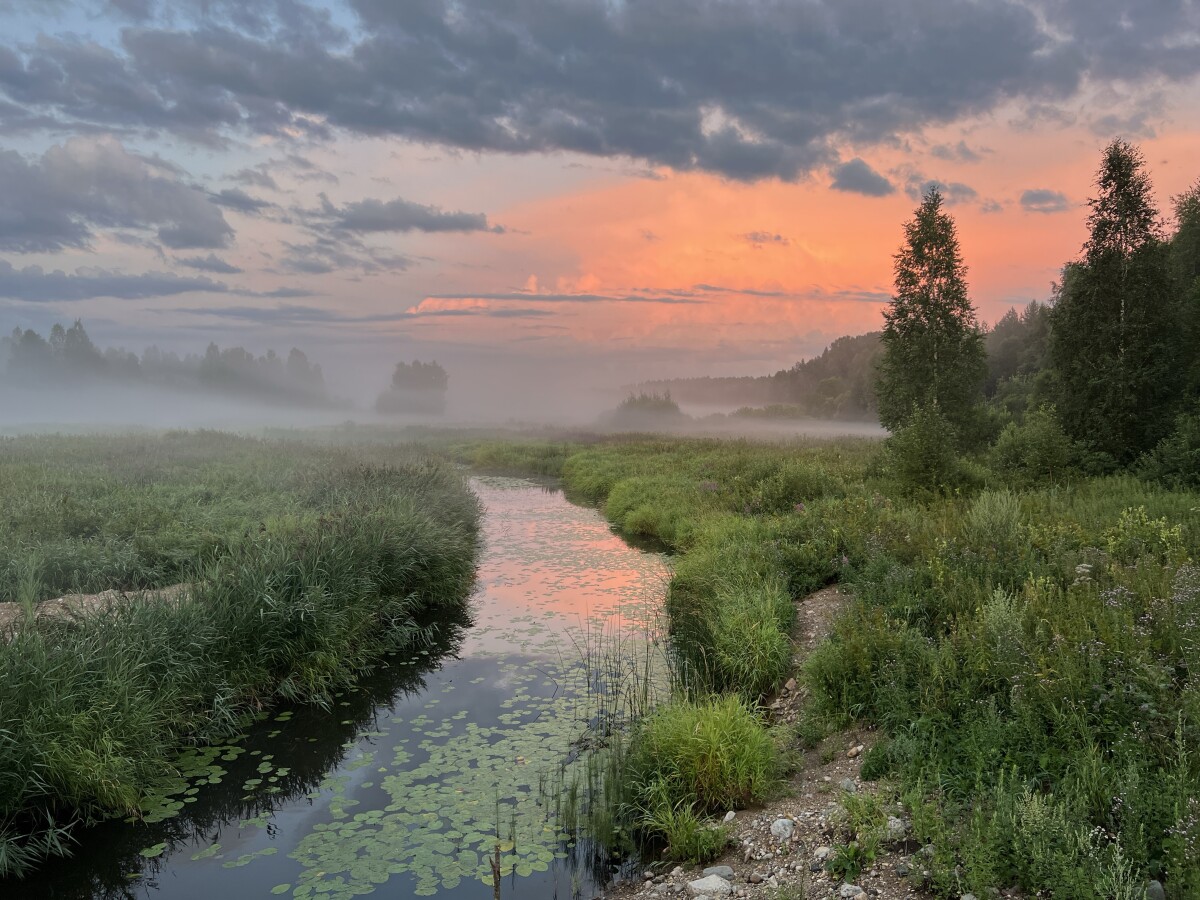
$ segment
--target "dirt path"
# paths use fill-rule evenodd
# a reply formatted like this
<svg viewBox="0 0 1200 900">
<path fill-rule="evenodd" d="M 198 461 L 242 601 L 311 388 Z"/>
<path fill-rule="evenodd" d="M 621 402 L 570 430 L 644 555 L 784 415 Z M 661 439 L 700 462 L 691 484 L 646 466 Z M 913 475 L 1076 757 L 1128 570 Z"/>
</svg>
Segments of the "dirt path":
<svg viewBox="0 0 1200 900">
<path fill-rule="evenodd" d="M 134 599 L 143 597 L 165 602 L 177 602 L 186 594 L 188 584 L 177 584 L 158 589 L 142 591 L 130 591 L 110 590 L 95 594 L 72 594 L 40 602 L 35 607 L 36 621 L 68 620 L 77 619 Z M 9 636 L 24 615 L 24 606 L 18 603 L 0 603 L 0 636 Z"/>
<path fill-rule="evenodd" d="M 803 762 L 785 785 L 778 798 L 762 807 L 738 812 L 728 821 L 733 841 L 725 854 L 708 868 L 721 867 L 710 893 L 699 892 L 688 884 L 706 877 L 699 866 L 648 865 L 645 880 L 612 886 L 605 898 L 723 896 L 809 900 L 858 897 L 897 900 L 926 896 L 908 880 L 908 872 L 921 870 L 919 847 L 905 839 L 900 829 L 908 827 L 901 809 L 893 806 L 880 809 L 892 831 L 874 862 L 849 883 L 827 874 L 824 862 L 847 837 L 840 831 L 847 816 L 842 801 L 851 794 L 863 799 L 878 797 L 878 786 L 861 781 L 860 771 L 865 752 L 873 745 L 875 735 L 868 731 L 852 730 L 828 737 L 820 746 L 804 754 Z M 799 603 L 795 633 L 794 672 L 804 659 L 829 633 L 837 613 L 845 606 L 848 596 L 835 585 L 815 592 Z M 766 705 L 776 725 L 786 727 L 797 720 L 805 699 L 804 689 L 794 678 Z"/>
</svg>

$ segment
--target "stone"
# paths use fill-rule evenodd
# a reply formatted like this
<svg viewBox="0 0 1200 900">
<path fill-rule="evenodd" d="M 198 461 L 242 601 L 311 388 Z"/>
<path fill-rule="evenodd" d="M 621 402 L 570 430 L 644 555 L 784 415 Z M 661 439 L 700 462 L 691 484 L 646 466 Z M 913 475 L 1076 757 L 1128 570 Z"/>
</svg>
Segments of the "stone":
<svg viewBox="0 0 1200 900">
<path fill-rule="evenodd" d="M 1153 880 L 1148 883 L 1146 894 L 1146 900 L 1165 900 L 1166 896 L 1165 891 L 1162 884 L 1158 880 Z"/>
<path fill-rule="evenodd" d="M 885 830 L 885 839 L 892 842 L 902 841 L 906 836 L 908 829 L 907 824 L 900 818 L 893 816 L 889 816 L 886 823 Z"/>
<path fill-rule="evenodd" d="M 842 779 L 839 783 L 840 788 L 848 793 L 853 794 L 857 793 L 857 783 L 851 778 L 847 777 Z"/>
<path fill-rule="evenodd" d="M 829 846 L 818 846 L 814 852 L 814 858 L 821 860 L 825 860 L 831 854 L 832 850 Z"/>
<path fill-rule="evenodd" d="M 960 900 L 979 900 L 973 893 L 968 893 L 960 895 Z"/>
<path fill-rule="evenodd" d="M 734 870 L 730 867 L 726 865 L 720 865 L 711 867 L 704 869 L 702 874 L 705 876 L 715 875 L 726 879 L 727 880 L 732 880 L 734 876 Z"/>
<path fill-rule="evenodd" d="M 859 744 L 850 748 L 846 754 L 847 757 L 852 759 L 857 757 L 864 751 L 864 745 Z"/>
<path fill-rule="evenodd" d="M 680 885 L 673 883 L 664 883 L 653 886 L 653 894 L 662 896 L 678 894 L 683 889 Z"/>
<path fill-rule="evenodd" d="M 729 881 L 717 875 L 710 875 L 687 883 L 688 892 L 693 896 L 727 896 L 733 894 L 733 888 Z"/>
<path fill-rule="evenodd" d="M 723 824 L 728 824 L 734 821 L 736 817 L 736 813 L 730 809 L 725 815 L 723 819 Z"/>
<path fill-rule="evenodd" d="M 865 896 L 866 893 L 864 889 L 857 885 L 846 883 L 839 888 L 837 896 L 845 900 Z"/>
<path fill-rule="evenodd" d="M 752 872 L 748 879 L 749 883 L 754 884 L 761 884 L 765 880 L 763 874 L 756 872 Z"/>
<path fill-rule="evenodd" d="M 794 830 L 794 821 L 788 818 L 779 818 L 774 821 L 771 826 L 771 833 L 773 837 L 780 841 L 786 841 L 790 839 Z"/>
<path fill-rule="evenodd" d="M 910 868 L 907 862 L 902 860 L 895 865 L 894 870 L 897 875 L 903 877 L 907 876 L 910 872 Z"/>
<path fill-rule="evenodd" d="M 794 678 L 790 678 L 784 685 L 784 690 L 790 692 L 794 692 L 797 688 L 797 683 Z"/>
</svg>

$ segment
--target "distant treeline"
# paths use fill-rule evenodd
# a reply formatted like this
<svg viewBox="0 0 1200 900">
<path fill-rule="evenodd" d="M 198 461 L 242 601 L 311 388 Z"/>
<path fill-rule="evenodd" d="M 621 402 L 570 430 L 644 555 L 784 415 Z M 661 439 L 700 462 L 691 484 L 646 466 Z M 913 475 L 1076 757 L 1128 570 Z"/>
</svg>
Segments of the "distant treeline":
<svg viewBox="0 0 1200 900">
<path fill-rule="evenodd" d="M 818 356 L 767 376 L 703 377 L 648 381 L 633 390 L 653 394 L 667 394 L 683 404 L 739 406 L 738 416 L 753 418 L 794 418 L 802 416 L 849 419 L 874 419 L 877 413 L 875 385 L 876 371 L 882 349 L 881 332 L 875 331 L 836 339 Z M 1033 301 L 1020 312 L 1012 308 L 983 336 L 987 355 L 987 375 L 984 394 L 1012 412 L 1022 410 L 1031 399 L 1037 373 L 1045 369 L 1050 327 L 1050 304 Z"/>
<path fill-rule="evenodd" d="M 14 329 L 9 337 L 0 338 L 0 370 L 5 384 L 29 388 L 68 388 L 85 384 L 148 385 L 178 389 L 200 389 L 262 400 L 281 401 L 309 406 L 335 406 L 327 391 L 321 366 L 310 362 L 304 352 L 294 348 L 284 358 L 271 350 L 259 357 L 239 346 L 222 349 L 212 342 L 203 355 L 180 355 L 151 346 L 139 356 L 122 348 L 99 349 L 90 339 L 81 321 L 77 320 L 70 327 L 54 324 L 47 338 L 32 330 Z"/>
<path fill-rule="evenodd" d="M 721 377 L 706 377 L 651 381 L 637 386 L 636 391 L 653 394 L 668 394 L 681 403 L 732 406 L 762 406 L 773 405 L 794 407 L 813 417 L 861 419 L 873 418 L 875 409 L 874 384 L 876 362 L 881 351 L 880 331 L 838 338 L 819 356 L 767 376 Z"/>
<path fill-rule="evenodd" d="M 401 361 L 395 367 L 390 385 L 376 399 L 376 411 L 385 414 L 442 414 L 445 410 L 445 398 L 449 380 L 447 371 L 436 360 L 426 363 L 418 360 L 410 363 Z"/>
</svg>

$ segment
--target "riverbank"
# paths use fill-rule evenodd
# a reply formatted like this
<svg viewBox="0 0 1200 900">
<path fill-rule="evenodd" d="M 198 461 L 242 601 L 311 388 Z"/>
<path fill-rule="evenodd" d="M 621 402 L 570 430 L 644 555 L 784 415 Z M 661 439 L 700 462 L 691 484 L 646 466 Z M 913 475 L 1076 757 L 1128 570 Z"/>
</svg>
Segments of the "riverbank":
<svg viewBox="0 0 1200 900">
<path fill-rule="evenodd" d="M 247 714 L 282 699 L 327 705 L 387 652 L 409 647 L 425 637 L 416 620 L 441 610 L 446 618 L 460 617 L 473 582 L 480 509 L 460 474 L 418 448 L 324 449 L 202 432 L 133 437 L 19 438 L 0 442 L 0 599 L 25 607 L 0 647 L 0 877 L 17 875 L 68 851 L 77 827 L 116 815 L 140 815 L 183 746 L 215 744 L 239 731 Z M 40 602 L 68 592 L 123 591 L 123 596 L 80 617 L 35 616 Z M 165 604 L 155 592 L 181 583 L 191 586 Z"/>
<path fill-rule="evenodd" d="M 714 692 L 738 697 L 751 710 L 794 676 L 807 698 L 796 723 L 772 727 L 778 770 L 740 800 L 753 809 L 780 791 L 789 762 L 847 729 L 872 728 L 879 738 L 862 751 L 862 777 L 901 804 L 899 818 L 922 857 L 907 877 L 912 888 L 946 898 L 1009 889 L 1066 898 L 1143 897 L 1151 880 L 1180 900 L 1200 892 L 1200 569 L 1200 497 L 1128 476 L 1017 483 L 979 463 L 955 494 L 914 496 L 889 478 L 878 443 L 859 441 L 775 445 L 659 438 L 626 438 L 577 443 L 464 441 L 454 452 L 479 468 L 558 474 L 570 496 L 596 504 L 621 533 L 661 541 L 678 554 L 668 602 L 684 688 L 679 703 Z M 683 767 L 659 777 L 628 763 L 622 775 L 632 785 L 621 801 L 629 825 L 671 856 L 713 859 L 721 846 L 722 792 L 686 789 Z M 832 831 L 823 870 L 847 881 L 873 866 L 885 842 L 888 816 L 854 811 L 852 798 L 844 822 Z M 792 630 L 797 601 L 830 582 L 842 585 L 851 595 L 827 637 L 794 672 Z M 736 748 L 716 738 L 705 750 L 708 762 L 737 757 Z M 627 759 L 658 725 L 654 715 L 632 737 Z"/>
</svg>

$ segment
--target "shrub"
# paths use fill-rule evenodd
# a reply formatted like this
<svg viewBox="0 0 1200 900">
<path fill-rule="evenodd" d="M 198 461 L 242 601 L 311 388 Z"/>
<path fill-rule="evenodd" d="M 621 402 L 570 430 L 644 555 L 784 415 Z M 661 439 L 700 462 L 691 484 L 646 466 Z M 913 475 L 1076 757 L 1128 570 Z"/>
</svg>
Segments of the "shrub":
<svg viewBox="0 0 1200 900">
<path fill-rule="evenodd" d="M 1173 432 L 1161 441 L 1141 462 L 1140 467 L 1143 474 L 1178 488 L 1200 488 L 1200 414 L 1184 414 L 1177 418 Z"/>
<path fill-rule="evenodd" d="M 769 733 L 753 710 L 735 696 L 707 700 L 672 702 L 660 708 L 642 722 L 634 738 L 628 757 L 628 772 L 640 795 L 639 807 L 650 814 L 665 802 L 675 809 L 680 802 L 695 804 L 695 813 L 704 814 L 739 809 L 765 798 L 778 782 L 779 766 L 777 749 Z"/>
<path fill-rule="evenodd" d="M 1073 451 L 1071 441 L 1062 427 L 1053 406 L 1043 405 L 1026 415 L 1023 424 L 1010 423 L 1004 428 L 992 449 L 990 456 L 991 465 L 997 471 L 1020 482 L 1031 483 L 1061 479 L 1068 473 Z"/>
<path fill-rule="evenodd" d="M 943 493 L 960 484 L 964 475 L 956 450 L 958 436 L 956 430 L 935 405 L 918 406 L 904 426 L 887 440 L 888 470 L 904 492 L 911 494 Z"/>
</svg>

